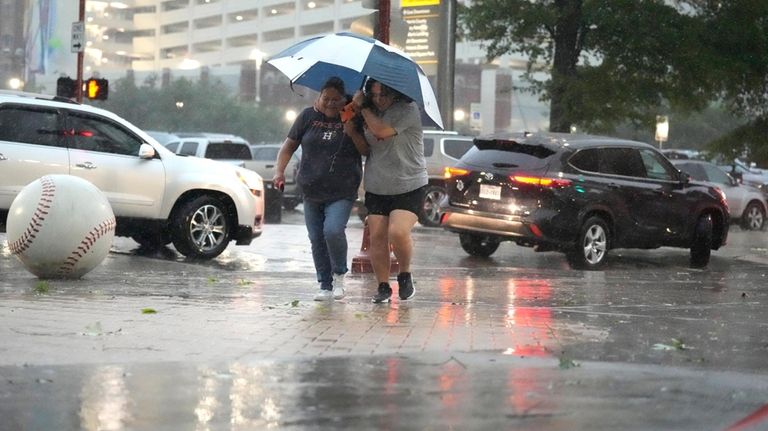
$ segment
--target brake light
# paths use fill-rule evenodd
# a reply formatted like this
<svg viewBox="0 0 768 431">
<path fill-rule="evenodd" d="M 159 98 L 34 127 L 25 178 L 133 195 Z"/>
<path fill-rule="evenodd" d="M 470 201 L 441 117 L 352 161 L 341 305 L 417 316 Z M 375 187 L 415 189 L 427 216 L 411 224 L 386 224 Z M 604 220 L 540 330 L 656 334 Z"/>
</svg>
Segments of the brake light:
<svg viewBox="0 0 768 431">
<path fill-rule="evenodd" d="M 554 188 L 561 187 L 566 187 L 571 185 L 572 181 L 568 179 L 560 178 L 556 178 L 538 177 L 530 176 L 514 175 L 509 177 L 512 181 L 519 183 L 525 184 L 538 185 L 544 187 L 550 187 Z"/>
<path fill-rule="evenodd" d="M 453 167 L 445 167 L 444 170 L 444 177 L 445 179 L 449 179 L 454 177 L 463 176 L 469 174 L 469 170 Z"/>
</svg>

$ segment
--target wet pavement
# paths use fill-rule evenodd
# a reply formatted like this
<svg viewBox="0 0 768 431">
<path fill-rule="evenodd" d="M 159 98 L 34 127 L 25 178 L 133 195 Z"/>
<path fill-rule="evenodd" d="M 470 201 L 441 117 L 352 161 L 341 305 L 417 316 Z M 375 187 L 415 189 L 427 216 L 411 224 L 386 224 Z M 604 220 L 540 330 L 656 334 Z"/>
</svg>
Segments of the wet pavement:
<svg viewBox="0 0 768 431">
<path fill-rule="evenodd" d="M 106 261 L 79 281 L 43 281 L 28 273 L 10 253 L 0 233 L 0 430 L 355 429 L 504 429 L 559 430 L 590 429 L 659 429 L 724 430 L 744 420 L 740 429 L 768 429 L 768 293 L 768 232 L 748 233 L 733 227 L 727 247 L 715 253 L 706 270 L 688 269 L 686 249 L 615 250 L 605 272 L 572 271 L 559 253 L 538 253 L 505 242 L 491 259 L 470 258 L 460 249 L 456 235 L 438 229 L 416 228 L 414 272 L 417 292 L 414 300 L 375 306 L 368 301 L 376 288 L 371 273 L 348 276 L 346 299 L 331 303 L 312 302 L 315 285 L 310 252 L 300 213 L 293 212 L 279 225 L 270 225 L 250 247 L 231 246 L 216 260 L 203 263 L 186 261 L 171 249 L 145 253 L 131 240 L 118 237 Z M 349 227 L 350 258 L 358 253 L 363 228 L 355 217 Z"/>
</svg>

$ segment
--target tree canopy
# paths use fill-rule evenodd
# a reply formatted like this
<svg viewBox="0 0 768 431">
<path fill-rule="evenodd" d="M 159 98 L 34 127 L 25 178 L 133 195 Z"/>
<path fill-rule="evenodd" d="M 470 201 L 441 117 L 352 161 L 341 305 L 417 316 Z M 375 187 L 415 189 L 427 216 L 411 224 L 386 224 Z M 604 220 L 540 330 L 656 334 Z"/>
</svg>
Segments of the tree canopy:
<svg viewBox="0 0 768 431">
<path fill-rule="evenodd" d="M 169 132 L 204 132 L 227 133 L 241 136 L 253 143 L 269 141 L 279 142 L 284 138 L 289 126 L 281 120 L 281 113 L 273 109 L 256 107 L 252 104 L 240 103 L 227 87 L 217 80 L 202 80 L 194 81 L 183 78 L 175 79 L 162 88 L 156 88 L 157 77 L 153 75 L 140 86 L 136 85 L 130 77 L 122 78 L 111 85 L 109 99 L 103 102 L 91 102 L 94 104 L 114 112 L 144 130 L 155 130 Z"/>
<path fill-rule="evenodd" d="M 612 131 L 617 125 L 627 122 L 652 129 L 657 114 L 663 111 L 688 112 L 700 111 L 715 103 L 727 107 L 731 113 L 744 118 L 747 130 L 762 126 L 768 113 L 768 2 L 761 0 L 710 1 L 706 0 L 474 0 L 459 9 L 460 28 L 467 39 L 479 41 L 485 49 L 489 60 L 508 54 L 516 53 L 528 58 L 528 66 L 525 77 L 543 100 L 550 102 L 550 130 L 568 132 L 572 124 L 592 132 Z M 742 133 L 738 136 L 756 136 L 760 133 Z"/>
</svg>

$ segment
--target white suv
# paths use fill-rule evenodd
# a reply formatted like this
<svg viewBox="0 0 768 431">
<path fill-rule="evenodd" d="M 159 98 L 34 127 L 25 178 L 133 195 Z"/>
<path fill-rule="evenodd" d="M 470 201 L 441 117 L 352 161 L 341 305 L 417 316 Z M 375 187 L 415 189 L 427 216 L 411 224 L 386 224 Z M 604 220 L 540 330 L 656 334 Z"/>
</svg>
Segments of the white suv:
<svg viewBox="0 0 768 431">
<path fill-rule="evenodd" d="M 172 242 L 180 253 L 191 258 L 209 259 L 219 256 L 233 239 L 239 245 L 247 245 L 262 233 L 264 209 L 264 188 L 262 178 L 255 172 L 211 160 L 176 156 L 138 128 L 111 112 L 50 96 L 0 91 L 0 226 L 4 225 L 11 203 L 23 187 L 42 176 L 50 174 L 67 174 L 84 178 L 98 187 L 108 198 L 117 219 L 116 235 L 131 237 L 143 246 L 158 247 Z"/>
</svg>

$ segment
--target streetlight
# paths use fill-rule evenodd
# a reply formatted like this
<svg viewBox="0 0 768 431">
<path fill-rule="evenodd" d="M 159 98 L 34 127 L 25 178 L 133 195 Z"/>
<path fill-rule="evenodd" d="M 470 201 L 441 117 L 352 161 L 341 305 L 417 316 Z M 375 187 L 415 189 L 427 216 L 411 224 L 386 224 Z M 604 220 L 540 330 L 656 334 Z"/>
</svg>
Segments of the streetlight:
<svg viewBox="0 0 768 431">
<path fill-rule="evenodd" d="M 256 48 L 251 51 L 250 58 L 254 60 L 256 69 L 255 90 L 255 103 L 259 106 L 261 97 L 260 83 L 260 72 L 263 61 L 267 54 L 257 48 Z"/>
<path fill-rule="evenodd" d="M 14 77 L 9 80 L 8 83 L 9 88 L 13 90 L 17 90 L 21 89 L 24 85 L 23 81 L 21 79 Z"/>
<path fill-rule="evenodd" d="M 656 117 L 656 127 L 655 140 L 658 141 L 659 149 L 662 149 L 662 143 L 667 141 L 668 137 L 669 127 L 668 117 L 660 115 Z"/>
</svg>

